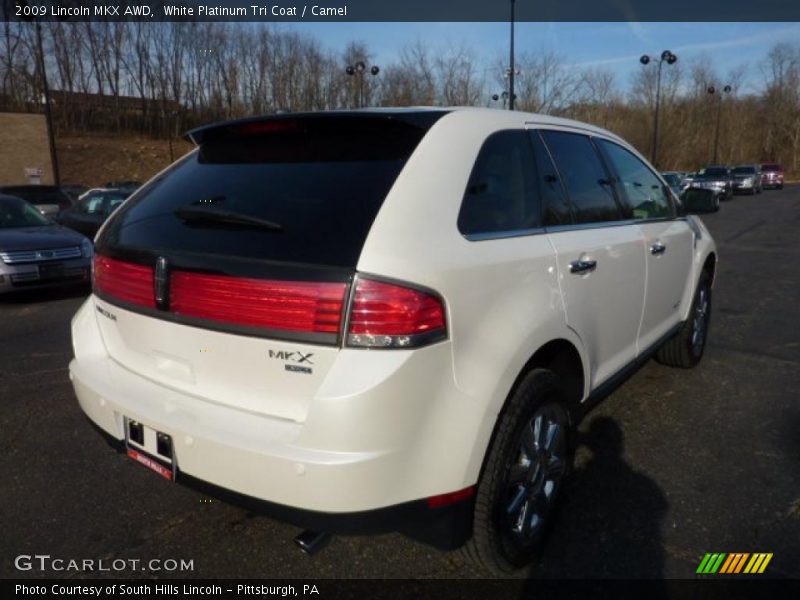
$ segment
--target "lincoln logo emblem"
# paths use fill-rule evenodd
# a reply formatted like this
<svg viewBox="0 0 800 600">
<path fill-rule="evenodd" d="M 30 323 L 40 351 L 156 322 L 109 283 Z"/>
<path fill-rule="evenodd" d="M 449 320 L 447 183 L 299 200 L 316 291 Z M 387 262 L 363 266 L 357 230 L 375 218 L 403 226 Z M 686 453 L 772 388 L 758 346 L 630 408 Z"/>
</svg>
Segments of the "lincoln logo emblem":
<svg viewBox="0 0 800 600">
<path fill-rule="evenodd" d="M 163 310 L 168 309 L 168 266 L 167 259 L 163 257 L 158 257 L 156 263 L 154 275 L 155 298 L 157 306 Z"/>
</svg>

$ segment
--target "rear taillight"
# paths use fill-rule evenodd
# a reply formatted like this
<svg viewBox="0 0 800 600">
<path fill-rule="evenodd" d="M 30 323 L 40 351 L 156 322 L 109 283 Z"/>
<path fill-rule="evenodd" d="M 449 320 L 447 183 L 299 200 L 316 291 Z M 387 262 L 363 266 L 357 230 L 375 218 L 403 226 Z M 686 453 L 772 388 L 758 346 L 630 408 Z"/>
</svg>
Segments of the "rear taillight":
<svg viewBox="0 0 800 600">
<path fill-rule="evenodd" d="M 156 306 L 154 293 L 153 268 L 132 263 L 120 261 L 95 254 L 93 266 L 93 284 L 96 291 L 113 299 L 140 306 L 151 308 Z"/>
<path fill-rule="evenodd" d="M 347 334 L 347 344 L 351 346 L 379 348 L 406 348 L 417 347 L 438 341 L 446 337 L 445 309 L 442 300 L 433 293 L 392 283 L 359 278 L 356 283 L 350 311 Z"/>
<path fill-rule="evenodd" d="M 311 334 L 324 334 L 324 338 L 332 342 L 337 339 L 343 328 L 342 318 L 349 284 L 342 282 L 304 282 L 261 279 L 205 274 L 173 269 L 164 273 L 169 281 L 163 287 L 164 297 L 156 302 L 156 269 L 95 254 L 93 266 L 94 289 L 102 297 L 152 309 L 158 308 L 182 317 L 251 328 Z M 370 348 L 415 348 L 446 339 L 447 333 L 444 302 L 435 292 L 400 284 L 357 277 L 354 283 L 345 338 L 347 346 Z"/>
<path fill-rule="evenodd" d="M 346 283 L 334 283 L 298 282 L 252 279 L 200 274 L 173 270 L 170 282 L 170 311 L 180 315 L 245 326 L 309 333 L 339 333 L 346 286 Z"/>
</svg>

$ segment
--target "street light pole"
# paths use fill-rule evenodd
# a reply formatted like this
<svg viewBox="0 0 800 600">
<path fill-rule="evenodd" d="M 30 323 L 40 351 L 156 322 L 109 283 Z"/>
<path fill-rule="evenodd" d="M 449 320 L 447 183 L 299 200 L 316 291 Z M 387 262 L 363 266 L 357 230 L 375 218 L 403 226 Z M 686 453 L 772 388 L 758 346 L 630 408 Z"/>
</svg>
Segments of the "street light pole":
<svg viewBox="0 0 800 600">
<path fill-rule="evenodd" d="M 43 46 L 40 21 L 36 20 L 35 27 L 37 40 L 39 69 L 41 74 L 45 106 L 45 112 L 50 154 L 54 183 L 56 186 L 60 186 L 60 173 L 56 146 L 55 141 L 49 89 L 46 72 L 43 49 Z"/>
<path fill-rule="evenodd" d="M 722 93 L 719 94 L 717 106 L 716 125 L 714 148 L 713 159 L 712 164 L 716 165 L 718 162 L 718 154 L 721 118 L 721 113 L 723 97 L 723 93 L 730 93 L 733 88 L 729 85 L 725 85 L 722 89 Z M 715 94 L 716 90 L 714 86 L 709 86 L 707 89 L 708 93 L 712 95 Z"/>
<path fill-rule="evenodd" d="M 510 66 L 509 75 L 508 108 L 513 111 L 515 107 L 515 56 L 514 45 L 515 23 L 515 0 L 511 0 L 510 27 Z"/>
<path fill-rule="evenodd" d="M 662 68 L 664 61 L 668 64 L 674 64 L 677 60 L 677 56 L 668 50 L 664 50 L 659 58 L 655 59 L 647 55 L 640 56 L 640 64 L 647 65 L 653 60 L 658 60 L 657 82 L 652 145 L 651 154 L 651 163 L 657 167 L 658 149 L 659 116 L 660 110 L 660 102 L 661 82 Z"/>
</svg>

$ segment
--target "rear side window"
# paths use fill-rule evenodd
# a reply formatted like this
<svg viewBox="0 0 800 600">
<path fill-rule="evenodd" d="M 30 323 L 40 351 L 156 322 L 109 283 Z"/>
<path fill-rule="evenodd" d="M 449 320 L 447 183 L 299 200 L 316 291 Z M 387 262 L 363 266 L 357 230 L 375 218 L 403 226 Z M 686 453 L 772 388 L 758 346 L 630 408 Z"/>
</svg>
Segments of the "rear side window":
<svg viewBox="0 0 800 600">
<path fill-rule="evenodd" d="M 178 253 L 354 268 L 375 216 L 410 154 L 428 129 L 393 119 L 339 117 L 244 123 L 206 137 L 196 151 L 187 156 L 116 212 L 99 241 L 99 246 L 117 252 L 145 250 L 161 254 Z M 214 210 L 275 224 L 274 229 L 208 218 L 187 218 L 187 212 Z"/>
<path fill-rule="evenodd" d="M 538 170 L 539 184 L 543 207 L 543 217 L 544 225 L 549 226 L 567 225 L 572 223 L 572 211 L 565 195 L 559 176 L 558 171 L 552 161 L 551 157 L 538 132 L 533 130 L 530 135 Z"/>
<path fill-rule="evenodd" d="M 486 139 L 478 155 L 467 186 L 458 218 L 458 229 L 463 235 L 476 234 L 510 232 L 540 227 L 540 204 L 538 191 L 536 187 L 536 165 L 527 133 L 521 130 L 495 132 Z"/>
<path fill-rule="evenodd" d="M 543 137 L 557 166 L 571 203 L 575 211 L 575 222 L 582 223 L 616 221 L 624 218 L 615 198 L 613 184 L 591 140 L 585 135 L 547 130 L 542 132 Z"/>
<path fill-rule="evenodd" d="M 665 186 L 659 179 L 640 159 L 630 152 L 617 144 L 606 140 L 597 140 L 604 151 L 615 171 L 624 196 L 632 211 L 633 219 L 671 218 L 673 214 L 672 202 Z"/>
</svg>

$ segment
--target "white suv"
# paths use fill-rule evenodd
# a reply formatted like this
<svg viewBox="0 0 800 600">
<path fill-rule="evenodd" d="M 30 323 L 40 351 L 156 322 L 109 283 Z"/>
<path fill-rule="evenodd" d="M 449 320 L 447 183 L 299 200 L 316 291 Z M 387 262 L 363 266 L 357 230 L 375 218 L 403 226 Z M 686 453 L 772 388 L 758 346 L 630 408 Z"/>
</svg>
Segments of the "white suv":
<svg viewBox="0 0 800 600">
<path fill-rule="evenodd" d="M 529 562 L 539 548 L 570 463 L 574 428 L 585 411 L 652 355 L 670 366 L 693 367 L 704 353 L 716 256 L 714 242 L 700 220 L 690 215 L 653 168 L 627 143 L 607 131 L 572 121 L 511 111 L 410 109 L 283 115 L 217 124 L 189 132 L 198 147 L 145 185 L 114 214 L 97 236 L 93 292 L 72 321 L 75 357 L 69 370 L 80 405 L 91 420 L 133 458 L 165 477 L 258 505 L 269 513 L 312 530 L 343 533 L 398 530 L 443 549 L 465 546 L 467 555 L 497 573 L 511 572 Z"/>
</svg>

